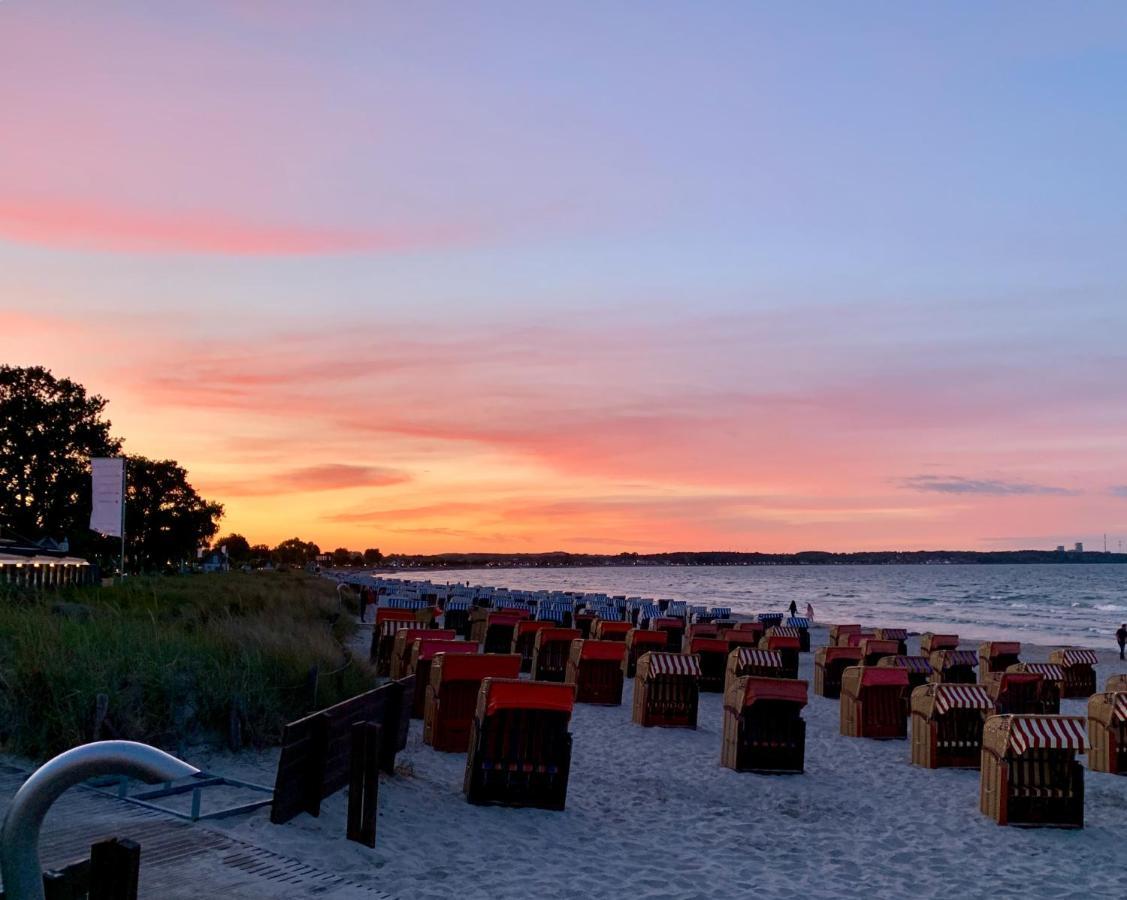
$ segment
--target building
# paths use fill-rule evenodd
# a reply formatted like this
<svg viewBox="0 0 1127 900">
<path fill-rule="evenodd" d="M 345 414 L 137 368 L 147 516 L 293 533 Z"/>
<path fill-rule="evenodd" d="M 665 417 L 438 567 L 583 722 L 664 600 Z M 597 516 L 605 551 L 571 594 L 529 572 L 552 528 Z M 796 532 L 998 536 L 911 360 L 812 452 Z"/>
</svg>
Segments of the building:
<svg viewBox="0 0 1127 900">
<path fill-rule="evenodd" d="M 11 539 L 0 539 L 0 585 L 4 584 L 37 589 L 50 589 L 94 583 L 95 569 L 87 560 L 67 555 L 67 550 L 41 546 L 31 542 L 23 542 Z"/>
<path fill-rule="evenodd" d="M 1079 553 L 1084 553 L 1084 547 L 1082 542 L 1075 542 L 1074 552 Z"/>
</svg>

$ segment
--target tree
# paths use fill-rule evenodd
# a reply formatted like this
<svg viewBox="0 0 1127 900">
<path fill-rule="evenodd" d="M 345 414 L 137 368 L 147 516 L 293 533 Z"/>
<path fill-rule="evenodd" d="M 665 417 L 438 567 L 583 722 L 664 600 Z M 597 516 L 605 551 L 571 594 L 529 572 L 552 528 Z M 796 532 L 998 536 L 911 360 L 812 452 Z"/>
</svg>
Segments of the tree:
<svg viewBox="0 0 1127 900">
<path fill-rule="evenodd" d="M 279 564 L 284 564 L 302 566 L 316 559 L 320 552 L 320 548 L 312 542 L 305 542 L 295 537 L 282 542 L 275 548 L 273 552 Z"/>
<path fill-rule="evenodd" d="M 333 551 L 332 558 L 333 565 L 336 567 L 342 567 L 351 565 L 353 555 L 352 551 L 345 548 L 338 548 Z"/>
<path fill-rule="evenodd" d="M 249 552 L 250 562 L 253 566 L 263 566 L 267 564 L 271 564 L 276 561 L 274 553 L 268 545 L 262 544 L 251 545 Z"/>
<path fill-rule="evenodd" d="M 95 542 L 87 527 L 91 504 L 89 458 L 118 455 L 122 443 L 110 434 L 111 423 L 102 417 L 108 401 L 97 395 L 88 395 L 84 387 L 66 378 L 59 379 L 43 367 L 20 368 L 0 365 L 0 530 L 10 530 L 27 538 L 70 536 L 74 550 Z"/>
<path fill-rule="evenodd" d="M 246 538 L 239 534 L 233 533 L 218 540 L 215 544 L 215 549 L 221 549 L 226 548 L 227 556 L 230 563 L 237 566 L 247 562 L 252 557 L 252 549 Z"/>
<path fill-rule="evenodd" d="M 379 549 L 371 548 L 363 551 L 363 561 L 365 565 L 373 566 L 378 565 L 383 559 L 383 555 Z"/>
<path fill-rule="evenodd" d="M 150 571 L 174 568 L 182 562 L 194 559 L 198 548 L 207 544 L 216 533 L 223 510 L 222 504 L 206 501 L 188 484 L 186 471 L 173 460 L 154 461 L 140 456 L 129 456 L 127 463 L 126 526 L 126 566 L 133 571 Z"/>
</svg>

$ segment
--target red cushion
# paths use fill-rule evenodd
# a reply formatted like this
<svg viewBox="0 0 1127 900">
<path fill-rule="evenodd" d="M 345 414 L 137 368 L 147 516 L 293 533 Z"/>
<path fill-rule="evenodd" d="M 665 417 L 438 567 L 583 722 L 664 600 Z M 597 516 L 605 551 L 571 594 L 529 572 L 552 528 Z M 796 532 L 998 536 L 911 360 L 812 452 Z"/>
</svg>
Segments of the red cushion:
<svg viewBox="0 0 1127 900">
<path fill-rule="evenodd" d="M 414 642 L 418 647 L 417 659 L 424 660 L 431 660 L 437 653 L 460 654 L 475 654 L 479 652 L 479 648 L 476 643 L 464 641 L 421 638 Z"/>
<path fill-rule="evenodd" d="M 580 654 L 581 659 L 606 660 L 620 661 L 625 657 L 626 649 L 625 643 L 620 641 L 583 640 Z"/>
<path fill-rule="evenodd" d="M 805 706 L 808 701 L 808 686 L 806 681 L 757 677 L 748 677 L 745 690 L 744 705 L 748 707 L 760 700 L 776 700 L 792 702 Z"/>
<path fill-rule="evenodd" d="M 444 653 L 441 668 L 441 682 L 468 681 L 480 681 L 486 677 L 515 678 L 519 676 L 521 657 L 515 654 L 454 654 Z"/>
<path fill-rule="evenodd" d="M 510 680 L 501 680 L 489 678 L 483 682 L 483 689 L 486 693 L 486 714 L 491 715 L 503 709 L 534 709 L 556 711 L 571 713 L 574 706 L 574 686 L 570 684 L 545 682 Z"/>
</svg>

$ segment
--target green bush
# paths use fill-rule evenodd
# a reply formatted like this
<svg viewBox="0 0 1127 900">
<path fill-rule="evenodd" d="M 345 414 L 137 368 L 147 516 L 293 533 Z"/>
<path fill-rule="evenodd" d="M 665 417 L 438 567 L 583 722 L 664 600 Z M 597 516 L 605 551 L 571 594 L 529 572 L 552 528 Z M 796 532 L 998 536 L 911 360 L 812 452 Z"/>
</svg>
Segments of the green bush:
<svg viewBox="0 0 1127 900">
<path fill-rule="evenodd" d="M 136 577 L 119 586 L 76 589 L 64 595 L 10 595 L 0 607 L 0 742 L 10 751 L 40 759 L 93 739 L 98 694 L 108 697 L 107 713 L 99 737 L 120 737 L 170 748 L 227 735 L 233 707 L 237 711 L 244 740 L 259 746 L 278 742 L 285 722 L 358 693 L 374 684 L 374 674 L 363 659 L 348 661 L 341 643 L 354 627 L 352 617 L 340 614 L 334 585 L 301 572 Z M 309 670 L 319 671 L 315 697 Z M 61 601 L 72 605 L 63 614 L 53 608 Z"/>
</svg>

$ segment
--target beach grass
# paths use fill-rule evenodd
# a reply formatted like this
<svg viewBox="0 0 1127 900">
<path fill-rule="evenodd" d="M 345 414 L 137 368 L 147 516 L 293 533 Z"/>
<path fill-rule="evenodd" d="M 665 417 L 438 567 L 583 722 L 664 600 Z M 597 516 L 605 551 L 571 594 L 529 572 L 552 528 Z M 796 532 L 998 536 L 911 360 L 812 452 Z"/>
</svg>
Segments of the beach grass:
<svg viewBox="0 0 1127 900">
<path fill-rule="evenodd" d="M 301 571 L 129 578 L 124 585 L 73 589 L 63 594 L 9 594 L 0 601 L 0 744 L 9 752 L 40 759 L 96 738 L 126 738 L 182 751 L 187 744 L 224 740 L 261 746 L 278 743 L 284 722 L 356 694 L 375 683 L 366 660 L 349 659 L 343 645 L 355 620 L 340 608 L 334 584 Z M 99 694 L 106 714 L 99 719 Z"/>
</svg>

